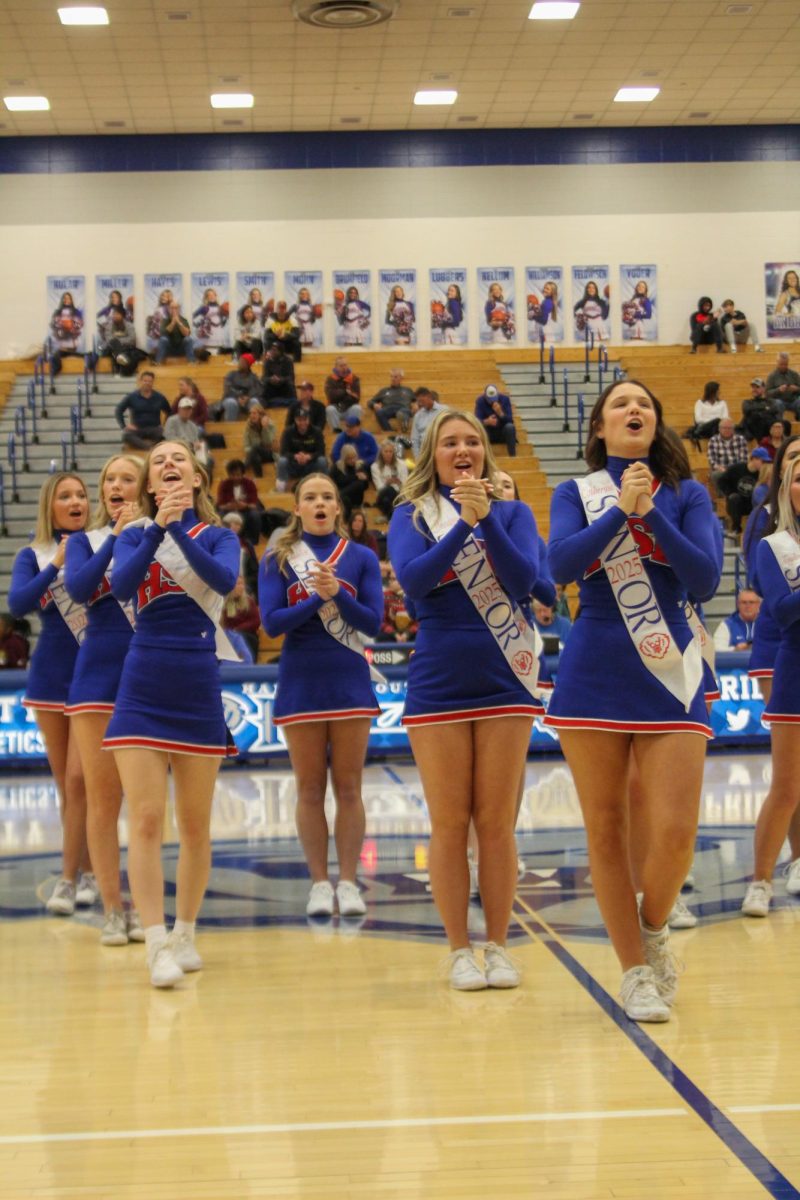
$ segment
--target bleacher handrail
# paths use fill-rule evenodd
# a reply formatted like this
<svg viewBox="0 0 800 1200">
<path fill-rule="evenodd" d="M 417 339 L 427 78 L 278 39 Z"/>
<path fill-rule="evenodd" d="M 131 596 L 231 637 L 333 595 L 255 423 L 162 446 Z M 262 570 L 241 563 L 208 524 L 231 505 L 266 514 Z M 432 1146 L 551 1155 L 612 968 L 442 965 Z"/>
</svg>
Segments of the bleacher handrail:
<svg viewBox="0 0 800 1200">
<path fill-rule="evenodd" d="M 31 430 L 31 443 L 36 446 L 39 442 L 39 438 L 37 430 L 37 415 L 36 411 L 37 399 L 35 380 L 31 380 L 28 385 L 27 398 L 27 406 L 30 414 Z"/>
<path fill-rule="evenodd" d="M 541 325 L 539 328 L 539 384 L 545 384 L 544 358 L 544 353 L 545 341 L 544 330 Z"/>
<path fill-rule="evenodd" d="M 590 354 L 594 347 L 595 336 L 593 331 L 587 326 L 584 332 L 584 382 L 588 383 L 591 377 L 590 370 Z"/>
<path fill-rule="evenodd" d="M 562 432 L 570 432 L 569 409 L 569 375 L 567 367 L 563 368 L 563 415 Z"/>
<path fill-rule="evenodd" d="M 555 366 L 555 349 L 551 343 L 549 350 L 549 367 L 551 391 L 551 398 L 550 403 L 551 407 L 555 407 L 557 402 L 556 397 Z"/>
<path fill-rule="evenodd" d="M 6 519 L 5 504 L 5 492 L 4 473 L 2 465 L 0 463 L 0 536 L 8 537 L 8 528 Z"/>
<path fill-rule="evenodd" d="M 7 446 L 7 454 L 8 462 L 11 472 L 11 497 L 13 502 L 19 502 L 19 494 L 17 482 L 16 436 L 13 432 L 8 435 Z"/>
<path fill-rule="evenodd" d="M 14 431 L 17 437 L 21 439 L 22 447 L 22 468 L 23 472 L 28 472 L 30 468 L 28 457 L 28 447 L 27 424 L 26 412 L 24 406 L 16 406 L 14 413 Z"/>
<path fill-rule="evenodd" d="M 77 463 L 74 457 L 74 447 L 71 440 L 71 433 L 62 432 L 61 437 L 61 451 L 62 463 L 61 470 L 65 472 L 69 469 L 77 470 Z M 68 446 L 70 452 L 68 455 Z M 68 469 L 68 460 L 70 464 Z"/>
<path fill-rule="evenodd" d="M 583 433 L 585 414 L 584 393 L 580 391 L 577 395 L 577 432 L 576 459 L 580 460 L 583 456 Z"/>
</svg>

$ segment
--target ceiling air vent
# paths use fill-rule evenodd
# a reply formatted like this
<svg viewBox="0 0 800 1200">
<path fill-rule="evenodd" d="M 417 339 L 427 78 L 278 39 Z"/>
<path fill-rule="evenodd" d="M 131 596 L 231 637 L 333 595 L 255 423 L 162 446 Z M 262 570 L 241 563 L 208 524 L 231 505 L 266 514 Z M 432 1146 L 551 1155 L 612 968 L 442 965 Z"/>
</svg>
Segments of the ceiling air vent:
<svg viewBox="0 0 800 1200">
<path fill-rule="evenodd" d="M 344 125 L 357 125 L 361 123 L 362 119 L 360 116 L 344 116 L 340 118 L 340 123 Z"/>
<path fill-rule="evenodd" d="M 594 118 L 595 113 L 573 113 L 573 119 L 578 120 L 589 120 Z"/>
<path fill-rule="evenodd" d="M 103 123 L 105 128 L 112 129 L 120 129 L 126 127 L 126 122 L 121 120 L 108 120 Z"/>
<path fill-rule="evenodd" d="M 389 20 L 395 15 L 398 5 L 397 0 L 293 0 L 292 10 L 296 18 L 315 27 L 341 31 L 345 30 L 370 27 Z"/>
<path fill-rule="evenodd" d="M 479 10 L 475 7 L 460 6 L 448 8 L 447 13 L 447 17 L 456 19 L 471 18 L 477 16 Z"/>
<path fill-rule="evenodd" d="M 183 10 L 181 11 L 170 11 L 166 13 L 166 20 L 172 22 L 184 22 L 190 20 L 192 14 L 188 11 Z"/>
<path fill-rule="evenodd" d="M 226 127 L 241 127 L 245 124 L 241 119 L 226 119 L 222 121 L 222 125 Z"/>
<path fill-rule="evenodd" d="M 725 8 L 726 15 L 747 15 L 753 12 L 753 5 L 741 3 L 739 4 L 730 4 Z"/>
<path fill-rule="evenodd" d="M 693 111 L 688 114 L 690 119 L 696 119 L 700 120 L 704 119 L 708 119 L 711 115 L 710 111 Z"/>
<path fill-rule="evenodd" d="M 458 123 L 474 123 L 478 121 L 478 115 L 460 115 L 456 118 Z"/>
</svg>

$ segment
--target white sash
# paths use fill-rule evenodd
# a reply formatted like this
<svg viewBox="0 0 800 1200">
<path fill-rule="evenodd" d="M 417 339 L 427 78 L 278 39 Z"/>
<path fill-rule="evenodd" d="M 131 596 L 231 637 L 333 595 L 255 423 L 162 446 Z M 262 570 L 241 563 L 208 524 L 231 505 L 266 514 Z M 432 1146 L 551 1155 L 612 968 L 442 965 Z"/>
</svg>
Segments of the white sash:
<svg viewBox="0 0 800 1200">
<path fill-rule="evenodd" d="M 692 604 L 687 601 L 684 608 L 687 621 L 700 650 L 702 658 L 713 674 L 715 668 L 715 648 L 713 640 L 709 635 L 699 616 L 697 611 Z"/>
<path fill-rule="evenodd" d="M 110 528 L 106 528 L 86 531 L 86 536 L 92 549 L 95 553 L 101 549 L 107 538 L 111 536 Z M 132 628 L 135 628 L 135 611 L 132 602 L 117 600 L 119 606 L 128 620 Z M 106 578 L 110 581 L 113 569 L 113 556 L 105 572 Z"/>
<path fill-rule="evenodd" d="M 453 562 L 452 569 L 496 643 L 516 679 L 533 696 L 537 696 L 539 656 L 544 646 L 539 633 L 528 624 L 518 605 L 505 591 L 496 576 L 484 552 L 472 533 L 466 540 Z M 437 499 L 429 495 L 421 502 L 420 511 L 430 531 L 437 541 L 441 541 L 460 519 L 460 514 L 451 502 L 441 495 Z"/>
<path fill-rule="evenodd" d="M 795 537 L 787 529 L 767 536 L 764 539 L 769 545 L 777 561 L 789 589 L 794 592 L 800 589 L 800 545 Z"/>
<path fill-rule="evenodd" d="M 329 599 L 320 608 L 317 613 L 327 633 L 343 646 L 365 659 L 365 640 L 359 631 L 345 621 L 334 599 Z M 299 538 L 294 544 L 287 560 L 295 574 L 309 596 L 316 594 L 312 577 L 312 569 L 319 561 L 306 543 Z M 332 565 L 340 558 L 349 543 L 341 537 L 337 545 L 325 562 Z M 374 683 L 385 683 L 386 679 L 373 665 L 369 664 L 370 677 Z"/>
<path fill-rule="evenodd" d="M 49 589 L 58 610 L 76 640 L 80 645 L 85 635 L 88 619 L 85 605 L 76 603 L 69 597 L 64 584 L 64 570 L 61 566 L 55 579 Z M 57 550 L 57 543 L 53 542 L 50 547 L 44 549 L 31 546 L 36 558 L 40 572 L 51 564 Z"/>
<path fill-rule="evenodd" d="M 687 713 L 702 679 L 702 660 L 698 641 L 694 636 L 685 650 L 681 653 L 659 607 L 657 598 L 631 532 L 626 521 L 621 530 L 613 536 L 599 557 L 613 592 L 621 616 L 642 663 L 683 706 Z M 588 522 L 593 523 L 618 501 L 620 492 L 606 469 L 575 480 Z"/>
</svg>

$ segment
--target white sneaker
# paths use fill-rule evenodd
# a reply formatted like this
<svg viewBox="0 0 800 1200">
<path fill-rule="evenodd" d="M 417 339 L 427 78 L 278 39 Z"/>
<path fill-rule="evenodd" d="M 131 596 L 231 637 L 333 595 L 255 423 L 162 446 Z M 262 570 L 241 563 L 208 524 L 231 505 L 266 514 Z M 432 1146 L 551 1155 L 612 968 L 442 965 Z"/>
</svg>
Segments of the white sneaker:
<svg viewBox="0 0 800 1200">
<path fill-rule="evenodd" d="M 306 913 L 310 916 L 332 916 L 334 911 L 334 889 L 328 880 L 315 883 L 311 887 L 306 907 Z"/>
<path fill-rule="evenodd" d="M 126 915 L 126 921 L 128 940 L 133 943 L 145 943 L 145 934 L 138 911 L 134 909 L 129 909 Z"/>
<path fill-rule="evenodd" d="M 121 910 L 113 909 L 106 915 L 100 938 L 101 944 L 107 946 L 122 946 L 128 944 L 128 936 L 125 915 Z"/>
<path fill-rule="evenodd" d="M 451 953 L 449 961 L 449 980 L 451 988 L 461 991 L 474 991 L 486 989 L 488 985 L 486 977 L 476 959 L 472 947 L 466 947 Z"/>
<path fill-rule="evenodd" d="M 360 891 L 353 881 L 340 880 L 336 887 L 336 899 L 341 917 L 355 917 L 365 915 L 367 910 Z"/>
<path fill-rule="evenodd" d="M 765 880 L 752 882 L 748 887 L 741 909 L 743 915 L 751 917 L 765 918 L 768 914 L 773 891 L 772 884 Z"/>
<path fill-rule="evenodd" d="M 203 969 L 203 961 L 197 950 L 192 938 L 187 933 L 177 934 L 173 931 L 169 938 L 168 946 L 174 960 L 183 973 L 192 973 Z"/>
<path fill-rule="evenodd" d="M 484 948 L 484 965 L 486 981 L 490 988 L 504 989 L 518 987 L 521 981 L 521 973 L 509 955 L 504 947 L 489 941 Z"/>
<path fill-rule="evenodd" d="M 660 995 L 656 985 L 655 977 L 651 967 L 642 965 L 631 968 L 623 975 L 620 988 L 620 997 L 626 1015 L 633 1021 L 659 1023 L 668 1021 L 670 1016 L 669 1008 Z"/>
<path fill-rule="evenodd" d="M 153 954 L 148 956 L 148 963 L 152 987 L 161 988 L 169 988 L 180 982 L 183 978 L 183 971 L 175 959 L 168 943 L 163 943 L 154 950 Z"/>
<path fill-rule="evenodd" d="M 678 896 L 668 916 L 667 921 L 669 928 L 677 930 L 693 928 L 698 924 L 698 917 L 690 910 L 682 899 Z"/>
<path fill-rule="evenodd" d="M 53 914 L 68 916 L 73 915 L 75 908 L 75 883 L 63 878 L 57 882 L 53 891 L 46 904 L 47 911 Z"/>
<path fill-rule="evenodd" d="M 737 348 L 735 344 L 730 346 L 730 352 L 731 354 L 735 354 L 738 353 Z"/>
<path fill-rule="evenodd" d="M 763 352 L 763 348 L 760 344 L 756 344 L 754 347 L 754 351 L 757 353 L 761 353 Z"/>
<path fill-rule="evenodd" d="M 800 895 L 800 857 L 789 863 L 784 871 L 786 878 L 785 891 L 790 895 Z"/>
<path fill-rule="evenodd" d="M 661 930 L 653 931 L 643 928 L 642 933 L 643 947 L 647 965 L 652 968 L 655 984 L 659 995 L 666 1005 L 672 1006 L 677 992 L 678 978 L 678 963 L 669 946 L 669 928 L 666 924 Z"/>
<path fill-rule="evenodd" d="M 100 891 L 94 874 L 90 873 L 82 873 L 78 881 L 75 896 L 75 901 L 78 906 L 83 907 L 92 907 L 100 901 Z"/>
</svg>

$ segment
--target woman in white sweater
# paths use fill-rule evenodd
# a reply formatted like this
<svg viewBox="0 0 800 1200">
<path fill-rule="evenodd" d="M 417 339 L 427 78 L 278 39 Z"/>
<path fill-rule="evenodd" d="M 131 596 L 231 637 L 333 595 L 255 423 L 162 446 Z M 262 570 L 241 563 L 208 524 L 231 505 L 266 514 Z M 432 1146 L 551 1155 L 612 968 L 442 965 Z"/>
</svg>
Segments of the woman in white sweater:
<svg viewBox="0 0 800 1200">
<path fill-rule="evenodd" d="M 705 384 L 703 396 L 695 402 L 694 411 L 694 425 L 683 435 L 695 442 L 702 438 L 709 438 L 718 432 L 720 421 L 730 416 L 727 404 L 720 396 L 720 383 L 712 380 Z"/>
<path fill-rule="evenodd" d="M 408 467 L 398 454 L 396 443 L 388 438 L 381 442 L 378 455 L 371 467 L 372 480 L 377 493 L 376 503 L 386 521 L 391 518 L 395 498 L 408 477 Z"/>
</svg>

